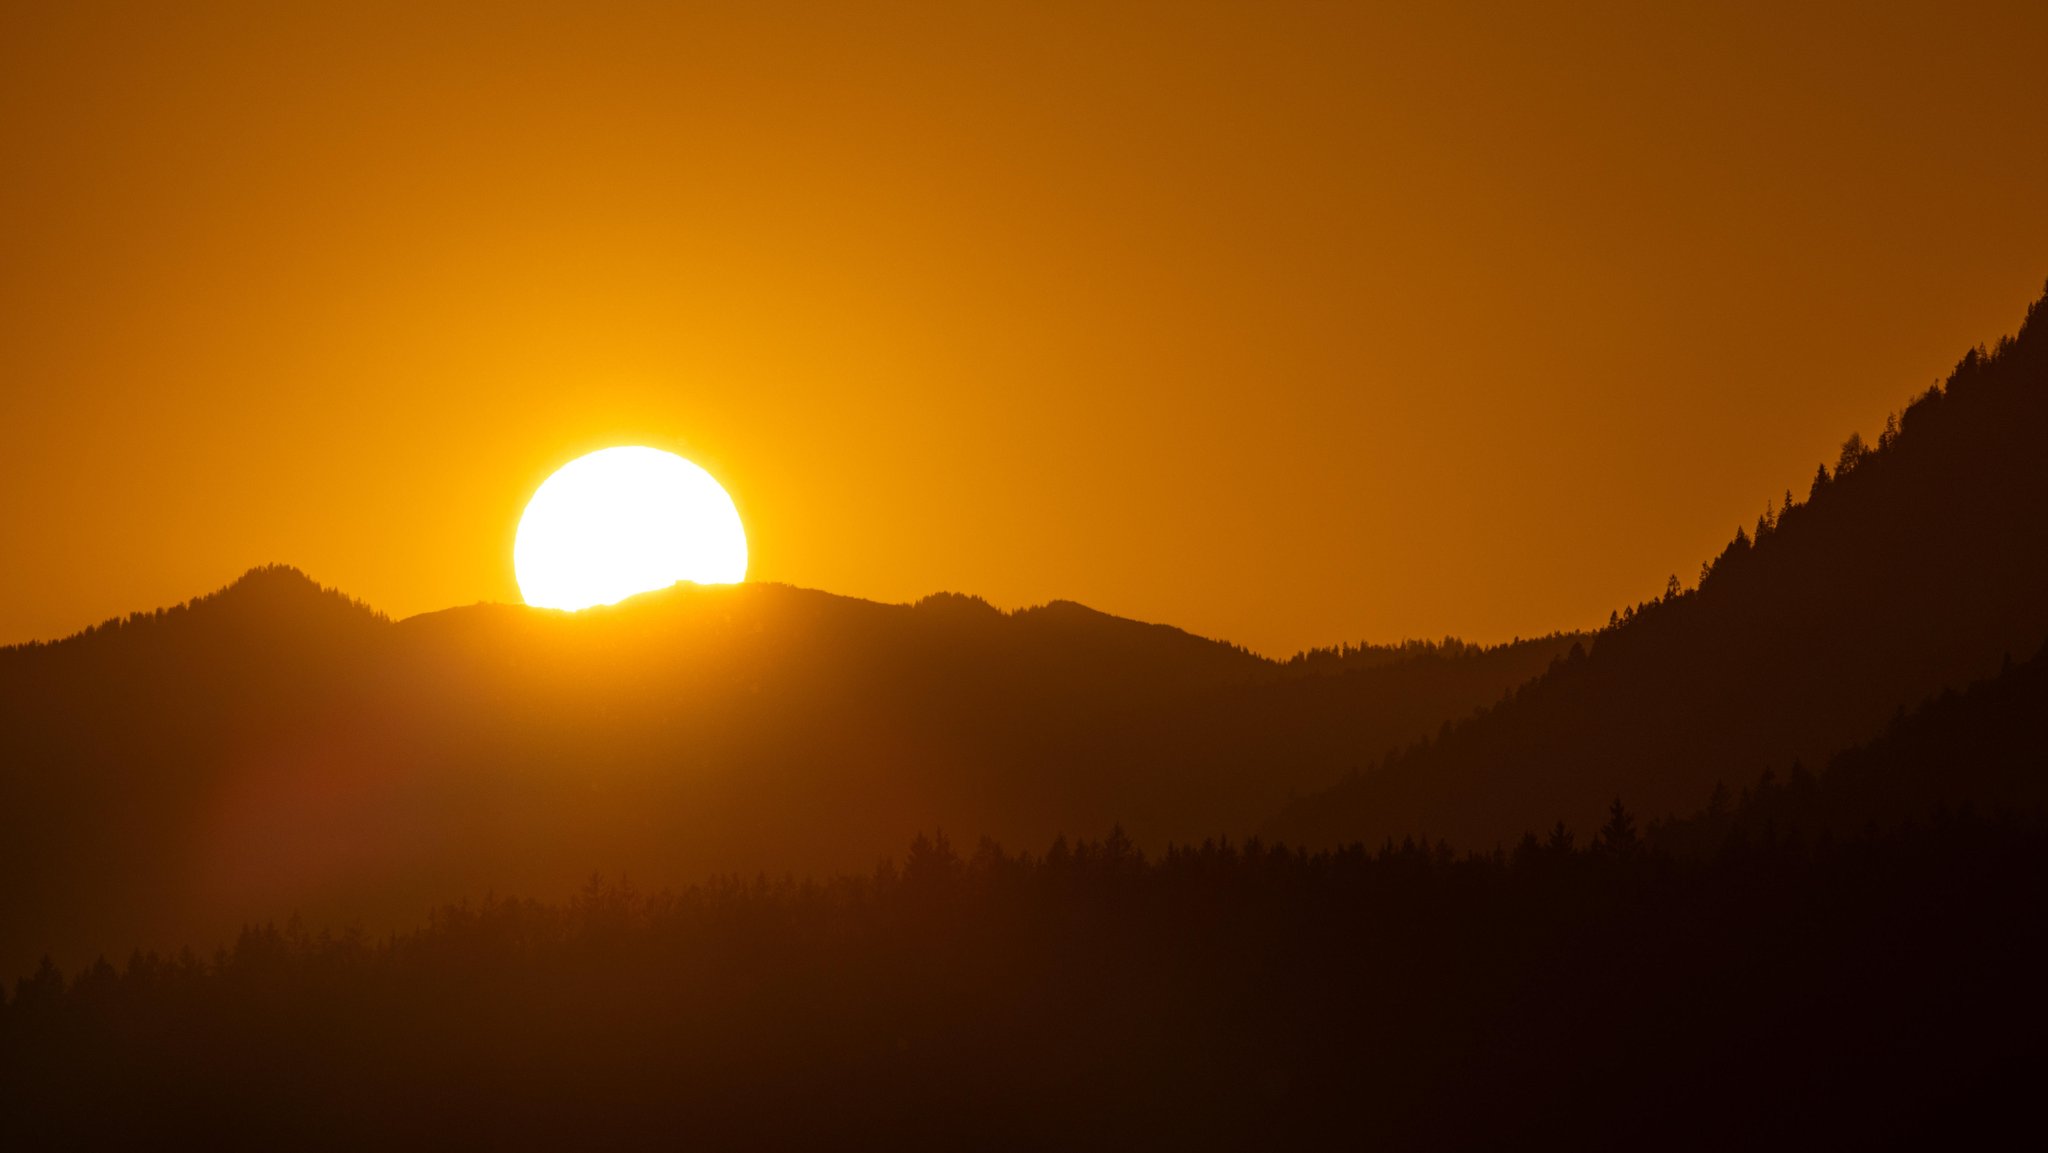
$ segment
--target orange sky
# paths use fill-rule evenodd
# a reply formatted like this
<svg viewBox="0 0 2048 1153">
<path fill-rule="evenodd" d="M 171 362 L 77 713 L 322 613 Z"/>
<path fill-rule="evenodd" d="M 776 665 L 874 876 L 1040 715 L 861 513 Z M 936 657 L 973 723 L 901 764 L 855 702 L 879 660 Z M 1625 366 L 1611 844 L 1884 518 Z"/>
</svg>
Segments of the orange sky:
<svg viewBox="0 0 2048 1153">
<path fill-rule="evenodd" d="M 2048 275 L 2048 151 L 2040 136 L 2048 5 L 1660 5 L 1280 5 L 370 5 L 6 5 L 0 22 L 0 642 L 60 635 L 109 615 L 188 598 L 264 561 L 287 561 L 398 616 L 480 599 L 515 599 L 510 540 L 525 497 L 554 467 L 593 447 L 638 442 L 682 451 L 727 484 L 749 526 L 754 576 L 893 601 L 956 588 L 1011 606 L 1063 597 L 1284 653 L 1306 644 L 1451 633 L 1487 640 L 1593 624 L 1698 563 L 1857 428 L 1868 434 L 1972 345 L 2011 330 Z"/>
</svg>

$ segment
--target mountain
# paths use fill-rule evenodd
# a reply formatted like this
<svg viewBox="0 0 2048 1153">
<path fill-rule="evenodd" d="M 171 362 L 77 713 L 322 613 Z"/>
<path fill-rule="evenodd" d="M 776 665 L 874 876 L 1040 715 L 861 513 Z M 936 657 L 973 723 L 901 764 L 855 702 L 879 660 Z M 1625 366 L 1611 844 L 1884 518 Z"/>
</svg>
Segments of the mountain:
<svg viewBox="0 0 2048 1153">
<path fill-rule="evenodd" d="M 1698 587 L 1631 608 L 1563 663 L 1482 715 L 1289 807 L 1270 829 L 1276 835 L 1313 844 L 1420 832 L 1476 847 L 1505 842 L 1561 819 L 1588 830 L 1617 796 L 1641 814 L 1685 813 L 1704 805 L 1718 782 L 1736 786 L 1769 767 L 1823 764 L 1832 753 L 1878 734 L 1901 708 L 1990 675 L 2010 656 L 2034 653 L 2048 635 L 2048 496 L 2048 297 L 2032 305 L 2017 335 L 1966 355 L 1946 382 L 1913 401 L 1871 446 L 1852 436 L 1832 470 L 1821 467 L 1802 501 L 1788 497 L 1706 567 Z"/>
<path fill-rule="evenodd" d="M 1572 636 L 1483 648 L 1450 642 L 1322 650 L 1281 663 L 1168 627 L 1124 620 L 1066 602 L 1007 613 L 958 594 L 893 606 L 773 584 L 677 588 L 577 614 L 485 604 L 392 621 L 286 567 L 269 567 L 185 605 L 113 621 L 61 642 L 0 649 L 0 869 L 0 964 L 33 965 L 37 955 L 223 940 L 245 920 L 301 913 L 326 924 L 410 924 L 432 903 L 462 893 L 564 894 L 596 870 L 651 886 L 693 882 L 712 872 L 865 870 L 923 828 L 1031 845 L 1120 823 L 1145 844 L 1251 830 L 1287 800 L 1497 699 L 1559 659 Z"/>
</svg>

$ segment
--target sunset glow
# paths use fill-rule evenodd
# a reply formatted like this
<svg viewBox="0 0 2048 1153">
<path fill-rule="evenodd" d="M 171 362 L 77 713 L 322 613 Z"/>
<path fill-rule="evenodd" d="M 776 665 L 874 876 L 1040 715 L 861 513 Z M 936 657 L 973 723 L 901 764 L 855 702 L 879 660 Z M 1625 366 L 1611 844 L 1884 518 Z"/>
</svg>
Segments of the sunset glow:
<svg viewBox="0 0 2048 1153">
<path fill-rule="evenodd" d="M 1491 0 L 769 3 L 0 2 L 0 1110 L 0 1152 L 78 1149 L 1016 1149 L 1752 1150 L 1996 1149 L 2040 1125 L 2048 992 L 2048 177 L 2045 0 L 1504 4 Z"/>
</svg>

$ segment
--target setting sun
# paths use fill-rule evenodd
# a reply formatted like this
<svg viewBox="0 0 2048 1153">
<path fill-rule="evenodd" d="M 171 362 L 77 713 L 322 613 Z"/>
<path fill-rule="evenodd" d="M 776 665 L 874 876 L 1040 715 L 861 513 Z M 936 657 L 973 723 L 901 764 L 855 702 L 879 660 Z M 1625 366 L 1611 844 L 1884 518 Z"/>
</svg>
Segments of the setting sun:
<svg viewBox="0 0 2048 1153">
<path fill-rule="evenodd" d="M 535 491 L 522 516 L 514 543 L 514 571 L 525 602 L 532 606 L 571 610 L 606 604 L 683 581 L 705 584 L 736 583 L 745 577 L 748 557 L 745 533 L 735 506 L 723 487 L 703 469 L 675 454 L 647 447 L 614 447 L 585 455 L 556 471 Z"/>
</svg>

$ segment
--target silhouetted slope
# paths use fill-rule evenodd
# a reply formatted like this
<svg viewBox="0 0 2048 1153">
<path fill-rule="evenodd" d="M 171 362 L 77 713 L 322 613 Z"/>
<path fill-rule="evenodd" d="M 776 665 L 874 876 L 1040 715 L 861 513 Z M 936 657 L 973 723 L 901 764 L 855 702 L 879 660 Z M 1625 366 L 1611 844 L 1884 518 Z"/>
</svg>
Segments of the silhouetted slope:
<svg viewBox="0 0 2048 1153">
<path fill-rule="evenodd" d="M 1484 846 L 1559 819 L 1589 828 L 1617 794 L 1644 813 L 1688 812 L 1705 802 L 1716 781 L 1749 781 L 1764 767 L 1823 763 L 1830 753 L 1877 733 L 1900 706 L 1989 675 L 2008 653 L 2032 653 L 2048 636 L 2048 404 L 2048 299 L 2033 305 L 2018 336 L 1964 357 L 1945 387 L 1918 398 L 1872 450 L 1853 438 L 1833 473 L 1816 479 L 1807 499 L 1739 534 L 1695 589 L 1632 609 L 1585 652 L 1518 691 L 1513 701 L 1286 811 L 1273 830 L 1316 843 L 1415 831 Z"/>
<path fill-rule="evenodd" d="M 879 604 L 782 586 L 683 587 L 575 615 L 488 604 L 390 622 L 287 569 L 265 569 L 191 605 L 113 623 L 59 643 L 0 650 L 0 869 L 23 880 L 0 891 L 0 963 L 147 942 L 216 941 L 247 918 L 302 912 L 336 922 L 403 923 L 451 891 L 561 893 L 594 870 L 678 883 L 718 870 L 798 872 L 865 867 L 916 828 L 942 826 L 1027 844 L 1120 820 L 1147 844 L 1253 827 L 1292 793 L 1336 781 L 1368 752 L 1407 742 L 1499 696 L 1552 661 L 1569 637 L 1502 646 L 1412 645 L 1281 664 L 1167 627 L 1123 620 L 1065 602 L 1004 614 L 973 598 L 942 594 L 912 606 Z"/>
<path fill-rule="evenodd" d="M 1652 842 L 1679 854 L 1719 851 L 1732 839 L 1845 837 L 1927 821 L 1943 813 L 1976 812 L 2048 828 L 2048 646 L 2039 654 L 1961 692 L 1945 691 L 1910 714 L 1898 714 L 1881 737 L 1838 754 L 1820 774 L 1796 764 L 1786 773 L 1767 771 L 1737 794 L 1723 790 L 1704 811 L 1652 827 Z"/>
</svg>

